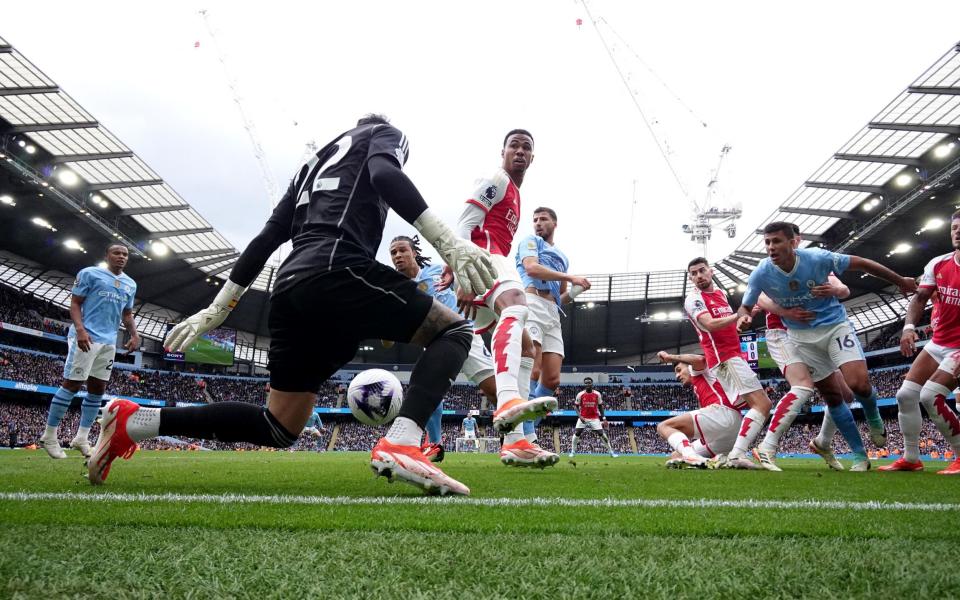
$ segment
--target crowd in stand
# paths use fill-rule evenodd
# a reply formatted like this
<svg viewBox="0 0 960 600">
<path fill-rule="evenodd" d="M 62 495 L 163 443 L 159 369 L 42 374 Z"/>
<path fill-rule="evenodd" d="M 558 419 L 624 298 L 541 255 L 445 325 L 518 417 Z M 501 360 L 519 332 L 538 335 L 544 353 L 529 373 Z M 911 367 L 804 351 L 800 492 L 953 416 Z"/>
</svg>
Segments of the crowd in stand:
<svg viewBox="0 0 960 600">
<path fill-rule="evenodd" d="M 69 314 L 67 310 L 43 300 L 12 290 L 0 284 L 0 321 L 59 335 L 66 336 L 68 327 L 64 322 L 69 322 Z"/>
</svg>

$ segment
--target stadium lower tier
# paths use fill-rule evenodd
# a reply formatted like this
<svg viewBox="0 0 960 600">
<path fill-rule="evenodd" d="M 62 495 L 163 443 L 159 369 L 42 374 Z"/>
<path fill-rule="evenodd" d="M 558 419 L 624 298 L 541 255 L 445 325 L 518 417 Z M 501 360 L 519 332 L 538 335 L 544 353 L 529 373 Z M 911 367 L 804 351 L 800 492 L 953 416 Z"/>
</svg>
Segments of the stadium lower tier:
<svg viewBox="0 0 960 600">
<path fill-rule="evenodd" d="M 291 451 L 369 451 L 386 431 L 386 427 L 370 427 L 351 420 L 338 423 L 327 423 L 317 436 L 309 432 L 301 434 Z M 36 403 L 2 402 L 0 408 L 0 447 L 33 447 L 45 428 L 47 408 Z M 671 448 L 657 435 L 654 425 L 636 426 L 612 423 L 607 432 L 614 450 L 621 454 L 668 454 Z M 243 443 L 231 443 L 183 438 L 160 437 L 142 442 L 140 446 L 146 449 L 187 450 L 222 450 L 245 451 L 260 450 L 259 446 Z M 781 441 L 780 450 L 781 454 L 808 454 L 807 443 L 819 432 L 819 421 L 794 424 Z M 563 453 L 570 452 L 573 423 L 537 426 L 538 443 L 547 450 Z M 951 458 L 950 449 L 931 422 L 924 420 L 921 436 L 921 453 L 927 458 Z M 577 453 L 606 453 L 606 448 L 599 434 L 588 432 L 579 434 Z M 884 420 L 889 435 L 885 454 L 898 455 L 904 445 L 896 418 L 888 418 Z M 66 447 L 73 436 L 79 423 L 79 410 L 72 408 L 65 415 L 59 430 L 61 444 Z M 442 427 L 445 451 L 457 451 L 456 441 L 463 436 L 458 422 L 444 422 Z M 499 440 L 489 424 L 479 424 L 478 437 L 490 440 L 484 447 L 487 452 L 499 451 Z M 834 451 L 841 455 L 850 451 L 845 442 L 838 434 L 834 439 Z M 860 422 L 859 426 L 869 451 L 878 451 L 870 443 L 866 423 Z M 91 440 L 99 436 L 99 426 L 95 424 L 91 431 Z"/>
</svg>

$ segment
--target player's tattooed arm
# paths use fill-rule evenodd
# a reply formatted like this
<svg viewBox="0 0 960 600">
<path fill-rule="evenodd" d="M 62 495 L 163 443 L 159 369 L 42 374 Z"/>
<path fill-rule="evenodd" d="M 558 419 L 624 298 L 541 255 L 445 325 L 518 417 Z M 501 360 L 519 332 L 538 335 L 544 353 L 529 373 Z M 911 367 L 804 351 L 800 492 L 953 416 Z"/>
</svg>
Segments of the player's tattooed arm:
<svg viewBox="0 0 960 600">
<path fill-rule="evenodd" d="M 727 316 L 715 318 L 705 312 L 697 317 L 698 323 L 705 329 L 710 332 L 714 332 L 722 329 L 734 323 L 738 324 L 741 319 L 741 315 L 739 311 L 738 312 Z M 749 309 L 745 314 L 749 317 Z M 741 311 L 745 308 L 742 306 Z"/>
<path fill-rule="evenodd" d="M 901 352 L 905 357 L 910 357 L 916 355 L 916 343 L 918 339 L 915 329 L 916 323 L 920 321 L 926 306 L 933 294 L 935 288 L 925 287 L 921 287 L 911 299 L 907 307 L 905 322 L 900 341 L 900 346 Z"/>
<path fill-rule="evenodd" d="M 442 331 L 451 325 L 462 321 L 462 317 L 454 312 L 435 299 L 424 320 L 412 338 L 411 343 L 425 347 Z"/>
</svg>

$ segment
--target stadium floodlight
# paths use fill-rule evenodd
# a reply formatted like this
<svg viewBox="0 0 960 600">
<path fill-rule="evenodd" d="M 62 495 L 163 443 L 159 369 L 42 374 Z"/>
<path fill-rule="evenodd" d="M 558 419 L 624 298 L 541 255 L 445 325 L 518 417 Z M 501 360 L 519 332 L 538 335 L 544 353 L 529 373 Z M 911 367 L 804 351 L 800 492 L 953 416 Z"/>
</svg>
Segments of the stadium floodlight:
<svg viewBox="0 0 960 600">
<path fill-rule="evenodd" d="M 889 257 L 898 254 L 903 254 L 909 252 L 912 247 L 910 243 L 902 242 L 893 248 L 886 256 Z"/>
<path fill-rule="evenodd" d="M 27 153 L 33 155 L 36 151 L 36 147 L 31 144 L 32 145 L 28 145 L 24 148 Z"/>
<path fill-rule="evenodd" d="M 592 309 L 595 307 L 595 303 L 592 301 L 590 301 L 586 303 L 586 308 L 588 309 Z"/>
<path fill-rule="evenodd" d="M 72 239 L 67 239 L 62 243 L 67 249 L 75 251 L 80 251 L 85 253 L 86 251 L 82 246 L 77 240 L 70 238 Z"/>
<path fill-rule="evenodd" d="M 61 184 L 70 187 L 72 187 L 78 184 L 80 180 L 79 176 L 74 171 L 67 169 L 62 169 L 57 171 L 57 177 Z"/>
<path fill-rule="evenodd" d="M 155 241 L 150 244 L 151 250 L 155 256 L 160 257 L 166 256 L 169 252 L 169 248 L 163 242 Z"/>
<path fill-rule="evenodd" d="M 57 230 L 52 226 L 50 222 L 41 217 L 35 217 L 31 219 L 32 223 L 40 227 L 44 227 L 53 231 Z"/>
<path fill-rule="evenodd" d="M 956 144 L 953 142 L 945 144 L 941 144 L 935 147 L 933 153 L 935 157 L 941 159 L 945 158 L 950 155 L 954 148 Z"/>
<path fill-rule="evenodd" d="M 747 285 L 743 283 L 739 283 L 737 287 L 737 291 L 741 293 L 745 292 L 747 289 Z"/>
<path fill-rule="evenodd" d="M 894 184 L 900 187 L 905 187 L 913 181 L 913 177 L 908 173 L 903 173 L 899 175 L 894 179 Z"/>
<path fill-rule="evenodd" d="M 668 319 L 667 318 L 667 313 L 665 312 L 657 312 L 652 315 L 652 318 L 659 321 Z"/>
<path fill-rule="evenodd" d="M 681 311 L 672 311 L 668 313 L 668 318 L 672 320 L 682 320 L 683 316 L 683 315 Z"/>
<path fill-rule="evenodd" d="M 109 204 L 103 197 L 98 194 L 91 194 L 90 200 L 95 204 L 104 209 L 108 208 Z"/>
<path fill-rule="evenodd" d="M 19 147 L 24 148 L 26 145 L 26 141 L 21 139 L 17 142 Z"/>
<path fill-rule="evenodd" d="M 928 220 L 927 222 L 921 229 L 916 232 L 916 235 L 919 235 L 928 230 L 933 230 L 938 229 L 945 224 L 945 220 L 935 217 Z"/>
<path fill-rule="evenodd" d="M 13 197 L 9 195 L 2 195 L 0 198 L 0 203 L 9 206 L 15 206 L 16 203 Z"/>
</svg>

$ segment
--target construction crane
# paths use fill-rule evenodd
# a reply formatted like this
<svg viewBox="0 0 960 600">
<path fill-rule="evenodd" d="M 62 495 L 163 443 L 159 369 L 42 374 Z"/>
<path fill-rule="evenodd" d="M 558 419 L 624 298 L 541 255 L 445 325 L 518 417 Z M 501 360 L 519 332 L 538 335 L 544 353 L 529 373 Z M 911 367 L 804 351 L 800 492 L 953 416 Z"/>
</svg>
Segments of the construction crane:
<svg viewBox="0 0 960 600">
<path fill-rule="evenodd" d="M 681 229 L 685 234 L 689 234 L 691 240 L 701 246 L 701 256 L 708 257 L 708 243 L 711 238 L 714 227 L 726 224 L 723 228 L 729 238 L 736 237 L 736 222 L 742 215 L 742 209 L 738 206 L 727 208 L 717 207 L 719 174 L 725 160 L 732 148 L 728 145 L 723 145 L 718 163 L 711 176 L 704 201 L 700 203 L 692 203 L 693 214 L 692 224 L 684 224 Z"/>
</svg>

